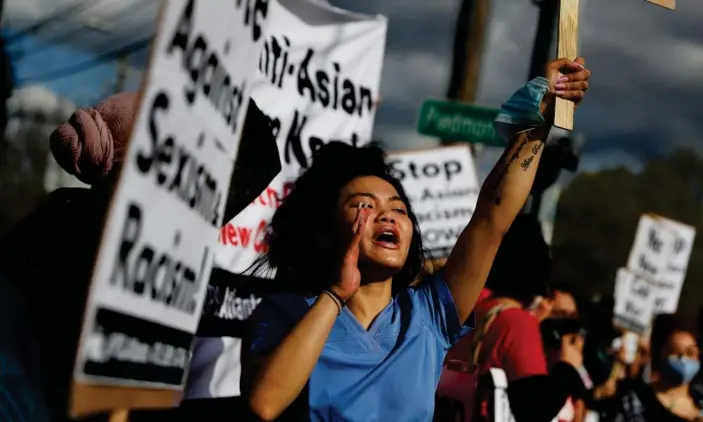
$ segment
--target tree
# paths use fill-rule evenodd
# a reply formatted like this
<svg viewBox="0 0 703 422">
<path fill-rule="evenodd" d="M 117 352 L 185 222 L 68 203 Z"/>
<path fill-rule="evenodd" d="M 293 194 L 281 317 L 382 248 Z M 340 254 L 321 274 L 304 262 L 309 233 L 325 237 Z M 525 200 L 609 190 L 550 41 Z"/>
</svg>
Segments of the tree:
<svg viewBox="0 0 703 422">
<path fill-rule="evenodd" d="M 703 296 L 703 216 L 703 160 L 693 150 L 678 150 L 668 157 L 658 158 L 649 161 L 642 172 L 636 174 L 624 168 L 611 169 L 591 174 L 579 174 L 563 192 L 558 205 L 553 238 L 554 278 L 571 284 L 575 288 L 588 295 L 612 295 L 616 270 L 626 264 L 640 215 L 646 212 L 655 213 L 696 227 L 698 237 L 695 242 L 679 306 L 680 311 L 693 317 L 697 312 Z"/>
</svg>

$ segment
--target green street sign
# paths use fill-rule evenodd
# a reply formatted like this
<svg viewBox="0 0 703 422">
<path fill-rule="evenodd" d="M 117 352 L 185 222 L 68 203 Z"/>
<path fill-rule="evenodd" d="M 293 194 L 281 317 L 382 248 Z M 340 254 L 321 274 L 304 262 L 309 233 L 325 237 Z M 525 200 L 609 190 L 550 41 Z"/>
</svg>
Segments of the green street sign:
<svg viewBox="0 0 703 422">
<path fill-rule="evenodd" d="M 419 133 L 440 138 L 444 140 L 461 141 L 502 147 L 506 146 L 506 142 L 501 138 L 494 128 L 493 122 L 500 110 L 481 107 L 459 102 L 435 100 L 426 100 L 422 105 L 418 121 L 418 129 Z"/>
</svg>

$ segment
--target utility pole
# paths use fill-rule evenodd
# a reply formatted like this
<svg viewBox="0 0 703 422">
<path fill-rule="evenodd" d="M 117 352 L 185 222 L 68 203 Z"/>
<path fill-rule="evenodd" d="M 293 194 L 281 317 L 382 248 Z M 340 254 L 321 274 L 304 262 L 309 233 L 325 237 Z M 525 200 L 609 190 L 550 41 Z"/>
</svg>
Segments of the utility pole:
<svg viewBox="0 0 703 422">
<path fill-rule="evenodd" d="M 489 7 L 489 0 L 462 0 L 456 27 L 453 49 L 453 63 L 450 84 L 447 94 L 447 98 L 470 102 L 475 102 L 485 41 L 485 37 Z"/>
<path fill-rule="evenodd" d="M 528 81 L 536 77 L 544 75 L 544 69 L 550 59 L 550 50 L 553 44 L 553 38 L 555 33 L 558 14 L 559 0 L 531 0 L 539 9 L 539 18 L 534 43 L 529 74 Z"/>
<path fill-rule="evenodd" d="M 5 37 L 0 34 L 0 133 L 4 134 L 8 121 L 7 101 L 12 93 L 14 85 L 14 73 L 10 57 L 7 51 Z M 6 148 L 6 141 L 3 136 L 0 136 L 0 164 L 2 164 L 4 152 Z M 5 1 L 0 0 L 0 21 L 2 18 Z"/>
<path fill-rule="evenodd" d="M 540 76 L 544 76 L 544 70 L 551 57 L 551 49 L 557 21 L 558 13 L 559 0 L 531 0 L 539 9 L 539 15 L 529 70 L 528 81 Z M 531 215 L 538 216 L 541 208 L 542 198 L 544 189 L 539 188 L 533 189 L 529 199 L 526 204 L 526 211 Z M 541 173 L 545 172 L 547 166 L 552 167 L 556 163 L 551 163 L 556 157 L 548 156 L 546 149 L 542 158 Z M 551 175 L 547 178 L 558 177 L 558 172 L 557 175 Z"/>
<path fill-rule="evenodd" d="M 490 4 L 489 0 L 462 0 L 456 25 L 453 49 L 453 59 L 450 83 L 447 93 L 447 99 L 456 100 L 471 103 L 475 102 L 485 42 L 485 37 Z M 471 150 L 475 153 L 475 145 L 470 143 Z"/>
</svg>

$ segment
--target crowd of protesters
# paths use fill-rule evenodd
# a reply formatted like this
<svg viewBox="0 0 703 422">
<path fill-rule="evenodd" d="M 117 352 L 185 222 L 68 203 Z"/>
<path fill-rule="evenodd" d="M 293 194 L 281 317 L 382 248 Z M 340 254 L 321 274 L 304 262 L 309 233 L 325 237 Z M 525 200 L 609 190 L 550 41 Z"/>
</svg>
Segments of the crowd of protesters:
<svg viewBox="0 0 703 422">
<path fill-rule="evenodd" d="M 700 367 L 696 330 L 678 315 L 658 315 L 648 336 L 641 336 L 634 359 L 628 357 L 627 345 L 609 323 L 602 324 L 566 283 L 554 283 L 551 276 L 552 257 L 537 220 L 520 212 L 530 192 L 551 127 L 556 97 L 580 103 L 587 91 L 590 74 L 581 59 L 552 61 L 545 75 L 523 86 L 503 105 L 495 126 L 510 143 L 483 185 L 474 214 L 445 263 L 429 266 L 416 218 L 401 183 L 390 173 L 382 150 L 374 145 L 359 148 L 332 142 L 319 150 L 311 166 L 299 179 L 274 216 L 268 231 L 268 249 L 251 270 L 276 269 L 273 285 L 280 287 L 260 304 L 248 322 L 249 329 L 242 355 L 242 398 L 238 406 L 211 414 L 187 412 L 187 406 L 163 413 L 133 413 L 132 420 L 206 420 L 423 421 L 495 421 L 495 370 L 503 374 L 510 411 L 515 421 L 570 421 L 645 422 L 690 421 L 702 419 L 695 379 Z M 0 244 L 0 421 L 65 421 L 70 382 L 83 310 L 101 226 L 133 121 L 137 98 L 132 94 L 121 94 L 92 109 L 80 110 L 52 136 L 52 151 L 63 168 L 91 185 L 91 189 L 63 189 L 52 193 L 41 207 L 17 225 Z M 258 159 L 241 153 L 233 177 L 234 192 L 255 192 L 263 188 L 250 186 L 242 162 Z M 262 138 L 251 112 L 243 133 L 242 148 Z M 227 220 L 249 202 L 236 195 L 227 203 Z"/>
</svg>

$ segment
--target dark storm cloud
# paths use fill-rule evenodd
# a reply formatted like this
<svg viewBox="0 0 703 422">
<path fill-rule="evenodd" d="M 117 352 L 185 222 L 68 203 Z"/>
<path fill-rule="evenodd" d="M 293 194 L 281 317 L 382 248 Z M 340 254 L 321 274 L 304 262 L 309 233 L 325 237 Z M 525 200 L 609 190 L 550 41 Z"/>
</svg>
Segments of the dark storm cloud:
<svg viewBox="0 0 703 422">
<path fill-rule="evenodd" d="M 681 145 L 703 149 L 703 108 L 699 105 L 703 92 L 703 3 L 699 0 L 679 0 L 675 13 L 639 0 L 581 0 L 580 48 L 594 74 L 588 99 L 577 113 L 577 129 L 586 136 L 589 168 L 596 168 L 599 161 L 608 166 L 619 160 L 629 165 L 649 156 L 668 152 L 671 148 Z M 415 134 L 415 125 L 420 103 L 427 98 L 443 98 L 448 83 L 454 27 L 460 0 L 331 0 L 333 5 L 368 14 L 385 14 L 389 19 L 388 43 L 381 90 L 383 104 L 377 116 L 378 136 L 387 140 L 396 148 L 408 148 L 433 144 L 436 140 Z M 530 0 L 493 0 L 480 88 L 477 103 L 495 108 L 524 82 L 527 74 L 537 16 L 537 11 Z M 76 46 L 102 52 L 112 47 L 125 44 L 152 31 L 156 0 L 152 0 L 144 11 L 115 20 L 110 37 L 72 41 Z M 21 26 L 73 0 L 13 0 L 6 3 L 8 22 Z M 106 22 L 136 4 L 137 0 L 97 0 L 98 4 L 81 16 L 63 22 L 61 30 L 84 23 L 91 13 Z M 142 53 L 141 64 L 147 55 Z"/>
</svg>

